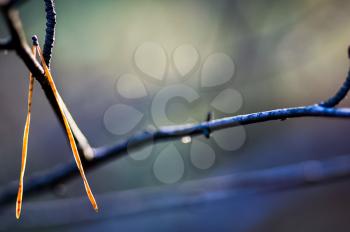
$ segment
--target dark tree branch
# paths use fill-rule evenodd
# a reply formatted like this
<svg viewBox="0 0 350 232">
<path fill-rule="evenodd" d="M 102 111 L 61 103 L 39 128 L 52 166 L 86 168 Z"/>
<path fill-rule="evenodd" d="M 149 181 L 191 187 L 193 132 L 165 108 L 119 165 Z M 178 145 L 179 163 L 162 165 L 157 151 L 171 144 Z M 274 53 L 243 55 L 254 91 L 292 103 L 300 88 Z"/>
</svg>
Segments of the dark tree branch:
<svg viewBox="0 0 350 232">
<path fill-rule="evenodd" d="M 54 46 L 55 36 L 56 16 L 54 1 L 55 0 L 44 0 L 45 2 L 46 22 L 46 33 L 44 46 L 43 51 L 43 55 L 46 63 L 49 68 L 50 68 L 50 64 L 52 56 L 52 51 Z"/>
<path fill-rule="evenodd" d="M 346 96 L 348 93 L 350 89 L 350 70 L 349 70 L 346 78 L 342 85 L 338 90 L 335 95 L 331 97 L 327 100 L 325 101 L 320 103 L 321 106 L 326 107 L 334 107 L 340 103 Z M 350 47 L 348 47 L 348 57 L 350 60 Z"/>
<path fill-rule="evenodd" d="M 29 46 L 26 40 L 24 32 L 22 26 L 18 11 L 10 4 L 1 6 L 1 11 L 4 16 L 6 23 L 11 35 L 11 39 L 12 49 L 16 51 L 19 56 L 33 75 L 40 84 L 50 104 L 61 124 L 62 128 L 64 128 L 64 124 L 60 112 L 58 104 L 55 99 L 54 95 L 46 78 L 42 67 L 36 59 L 32 54 Z M 86 138 L 79 128 L 76 124 L 67 107 L 63 104 L 65 113 L 70 125 L 78 147 L 83 159 L 91 156 L 92 150 Z"/>
<path fill-rule="evenodd" d="M 148 144 L 177 139 L 187 136 L 196 136 L 205 134 L 209 131 L 214 132 L 223 129 L 237 126 L 257 123 L 274 120 L 283 120 L 288 118 L 305 117 L 320 117 L 343 118 L 350 118 L 350 109 L 346 108 L 326 108 L 315 104 L 310 106 L 280 109 L 237 116 L 218 119 L 197 124 L 192 124 L 168 127 L 165 127 L 155 131 L 145 131 L 137 134 L 112 146 L 107 146 L 94 149 L 94 156 L 90 159 L 85 161 L 84 165 L 86 170 L 94 168 L 113 159 L 120 158 L 132 149 L 136 149 Z M 58 184 L 69 180 L 79 174 L 74 161 L 69 164 L 62 166 L 43 174 L 28 179 L 25 184 L 24 191 L 27 196 L 31 194 L 50 189 Z M 15 199 L 17 192 L 17 186 L 11 185 L 3 189 L 0 195 L 0 205 L 11 202 Z"/>
<path fill-rule="evenodd" d="M 83 134 L 75 123 L 66 107 L 65 112 L 71 126 L 78 145 L 82 150 L 84 155 L 82 158 L 86 169 L 92 169 L 106 162 L 120 157 L 131 149 L 136 149 L 151 143 L 159 142 L 177 139 L 186 136 L 194 136 L 203 135 L 209 138 L 210 133 L 219 130 L 240 125 L 244 125 L 257 123 L 274 120 L 283 120 L 288 118 L 307 117 L 350 118 L 350 108 L 334 108 L 340 101 L 344 99 L 350 87 L 350 75 L 348 75 L 345 82 L 338 91 L 336 95 L 325 102 L 321 104 L 274 110 L 230 117 L 212 120 L 210 116 L 207 121 L 197 124 L 191 124 L 160 128 L 159 130 L 151 131 L 145 131 L 134 135 L 112 146 L 108 146 L 92 149 Z M 18 2 L 16 1 L 10 1 L 0 0 L 0 6 L 11 35 L 11 43 L 14 49 L 29 69 L 40 83 L 54 111 L 59 115 L 59 108 L 52 92 L 43 73 L 42 67 L 32 55 L 29 47 L 26 41 L 17 10 L 13 8 L 12 4 L 4 2 Z M 42 175 L 34 176 L 26 181 L 24 191 L 26 195 L 49 189 L 62 182 L 66 181 L 78 175 L 78 171 L 74 162 L 69 164 L 59 167 Z M 265 183 L 275 183 L 276 180 L 286 182 L 289 184 L 298 183 L 309 183 L 310 179 L 301 179 L 299 172 L 293 169 L 290 173 L 288 168 L 266 174 L 259 174 L 253 178 L 242 178 L 246 180 L 253 180 L 255 185 L 265 185 Z M 345 169 L 339 164 L 329 169 L 325 169 L 324 174 L 319 180 L 320 182 L 335 179 L 341 177 L 348 177 L 350 172 L 350 167 Z M 8 185 L 0 194 L 0 206 L 14 201 L 17 193 L 17 185 Z M 221 189 L 220 185 L 213 182 L 213 187 Z M 292 177 L 286 179 L 286 173 Z"/>
<path fill-rule="evenodd" d="M 345 98 L 349 91 L 350 87 L 350 69 L 345 80 L 342 85 L 338 90 L 335 95 L 328 99 L 327 101 L 320 103 L 321 106 L 326 107 L 334 107 L 337 105 Z"/>
</svg>

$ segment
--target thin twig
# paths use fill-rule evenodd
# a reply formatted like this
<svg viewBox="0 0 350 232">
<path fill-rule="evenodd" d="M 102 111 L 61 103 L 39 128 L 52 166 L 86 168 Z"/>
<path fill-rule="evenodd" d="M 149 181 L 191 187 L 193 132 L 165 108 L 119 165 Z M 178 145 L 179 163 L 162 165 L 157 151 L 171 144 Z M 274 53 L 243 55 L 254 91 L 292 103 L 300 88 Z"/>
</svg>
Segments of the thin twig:
<svg viewBox="0 0 350 232">
<path fill-rule="evenodd" d="M 322 106 L 325 107 L 334 107 L 340 103 L 346 96 L 348 93 L 350 89 L 350 69 L 346 78 L 342 85 L 338 90 L 335 95 L 331 97 L 327 100 L 319 104 Z M 348 47 L 348 57 L 350 60 L 350 47 Z"/>
<path fill-rule="evenodd" d="M 46 33 L 44 46 L 43 51 L 44 58 L 47 65 L 50 68 L 52 54 L 53 46 L 54 48 L 55 35 L 56 17 L 56 13 L 55 9 L 54 0 L 44 0 L 45 2 L 46 22 Z"/>
<path fill-rule="evenodd" d="M 212 132 L 223 129 L 237 126 L 257 123 L 274 120 L 279 120 L 288 118 L 305 117 L 320 117 L 343 118 L 350 118 L 350 108 L 327 108 L 316 105 L 307 106 L 274 110 L 218 119 L 207 122 L 203 122 L 198 124 L 191 124 L 161 128 L 155 131 L 144 131 L 136 134 L 112 146 L 106 146 L 94 149 L 94 156 L 90 159 L 85 161 L 84 165 L 86 170 L 94 168 L 113 159 L 120 158 L 132 149 L 136 149 L 148 144 L 177 139 L 186 136 L 197 136 L 207 133 L 208 130 Z M 42 175 L 34 176 L 26 181 L 24 190 L 25 196 L 45 190 L 50 189 L 60 183 L 66 182 L 79 174 L 74 161 L 69 164 L 61 166 Z M 16 188 L 11 185 L 3 189 L 0 195 L 0 205 L 12 202 L 16 195 Z"/>
<path fill-rule="evenodd" d="M 11 41 L 13 48 L 26 65 L 27 67 L 41 85 L 42 88 L 51 106 L 60 122 L 63 129 L 64 129 L 64 124 L 62 118 L 60 115 L 59 106 L 55 100 L 54 95 L 45 77 L 43 69 L 39 63 L 31 53 L 25 37 L 18 11 L 14 8 L 10 6 L 6 5 L 1 7 L 1 11 L 4 16 L 6 23 L 11 35 Z M 87 139 L 76 124 L 65 104 L 64 103 L 63 107 L 68 120 L 75 138 L 79 151 L 82 155 L 82 159 L 86 159 L 86 157 L 90 157 L 92 150 Z"/>
<path fill-rule="evenodd" d="M 341 87 L 342 88 L 339 88 L 335 95 L 328 99 L 327 101 L 320 103 L 320 106 L 327 107 L 334 107 L 340 103 L 346 96 L 350 89 L 350 69 L 346 78 Z"/>
</svg>

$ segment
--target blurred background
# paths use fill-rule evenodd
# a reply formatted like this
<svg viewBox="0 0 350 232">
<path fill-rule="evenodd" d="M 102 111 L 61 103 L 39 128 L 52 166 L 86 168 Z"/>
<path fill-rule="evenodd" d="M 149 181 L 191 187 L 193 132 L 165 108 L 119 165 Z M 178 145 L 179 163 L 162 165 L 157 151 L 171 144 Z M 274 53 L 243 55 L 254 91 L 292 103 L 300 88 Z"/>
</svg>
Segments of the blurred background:
<svg viewBox="0 0 350 232">
<path fill-rule="evenodd" d="M 316 103 L 331 96 L 341 84 L 348 70 L 347 47 L 350 43 L 350 30 L 348 30 L 350 2 L 341 0 L 252 1 L 226 0 L 155 0 L 111 1 L 56 0 L 57 22 L 56 39 L 51 69 L 62 96 L 76 121 L 94 147 L 114 143 L 144 128 L 156 127 L 163 122 L 157 115 L 157 99 L 169 98 L 164 110 L 172 124 L 204 120 L 208 111 L 213 111 L 217 117 Z M 56 231 L 93 231 L 97 230 L 144 231 L 217 230 L 231 231 L 348 231 L 350 208 L 350 180 L 311 188 L 250 196 L 239 194 L 228 199 L 204 205 L 118 217 L 103 214 L 103 206 L 98 217 L 92 213 L 80 178 L 76 178 L 34 198 L 24 198 L 21 222 L 15 219 L 15 202 L 0 212 L 0 221 L 5 224 L 3 230 Z M 217 134 L 212 140 L 184 138 L 180 141 L 154 144 L 136 154 L 116 160 L 88 172 L 88 179 L 97 199 L 107 206 L 119 192 L 150 187 L 166 187 L 170 184 L 180 184 L 193 180 L 270 168 L 310 160 L 318 160 L 348 154 L 348 135 L 350 127 L 347 120 L 337 119 L 302 118 L 251 125 Z M 19 179 L 21 147 L 27 100 L 28 70 L 14 52 L 0 52 L 0 158 L 0 187 Z M 32 122 L 30 133 L 26 177 L 49 170 L 57 165 L 69 163 L 73 158 L 64 134 L 40 87 L 36 82 L 34 92 Z M 43 43 L 45 23 L 44 1 L 29 1 L 19 8 L 28 42 L 32 34 L 37 34 Z M 225 89 L 235 90 L 218 99 L 222 102 L 227 96 L 234 100 L 234 112 L 225 111 L 233 102 L 213 104 L 213 100 Z M 226 81 L 208 86 L 203 79 L 217 75 Z M 5 37 L 7 33 L 3 18 L 0 18 L 0 36 Z M 184 86 L 190 87 L 190 103 L 183 99 Z M 171 99 L 171 86 L 180 86 L 180 93 Z M 81 209 L 78 214 L 70 214 L 72 205 Z M 69 221 L 59 220 L 65 216 L 69 215 Z M 342 105 L 350 105 L 348 99 Z"/>
</svg>

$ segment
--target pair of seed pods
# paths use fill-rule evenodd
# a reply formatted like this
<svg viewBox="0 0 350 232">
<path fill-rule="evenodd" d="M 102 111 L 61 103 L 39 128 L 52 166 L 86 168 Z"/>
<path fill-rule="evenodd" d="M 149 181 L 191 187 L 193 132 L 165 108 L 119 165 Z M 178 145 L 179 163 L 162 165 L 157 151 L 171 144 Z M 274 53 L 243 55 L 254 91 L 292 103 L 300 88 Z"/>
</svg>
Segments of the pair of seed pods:
<svg viewBox="0 0 350 232">
<path fill-rule="evenodd" d="M 50 71 L 45 61 L 42 53 L 36 36 L 34 36 L 33 39 L 32 53 L 36 59 L 37 53 L 39 57 L 44 70 L 44 74 L 50 86 L 58 105 L 60 110 L 61 116 L 63 120 L 66 132 L 74 157 L 76 163 L 81 176 L 83 180 L 84 186 L 88 197 L 92 205 L 96 212 L 98 211 L 98 207 L 85 175 L 76 144 L 69 124 L 63 109 L 63 101 L 58 92 Z M 27 106 L 28 108 L 23 138 L 22 152 L 21 167 L 20 174 L 18 191 L 16 203 L 16 218 L 19 219 L 21 212 L 23 196 L 23 181 L 26 163 L 27 155 L 28 141 L 31 115 L 32 99 L 34 83 L 34 77 L 30 72 L 29 79 L 29 85 L 28 102 Z"/>
</svg>

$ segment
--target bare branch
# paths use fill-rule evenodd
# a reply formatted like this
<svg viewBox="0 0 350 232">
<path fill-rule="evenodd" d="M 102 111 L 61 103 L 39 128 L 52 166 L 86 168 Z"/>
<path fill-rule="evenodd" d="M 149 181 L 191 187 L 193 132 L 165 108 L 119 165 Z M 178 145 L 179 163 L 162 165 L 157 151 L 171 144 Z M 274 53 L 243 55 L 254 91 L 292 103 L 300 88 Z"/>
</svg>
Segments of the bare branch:
<svg viewBox="0 0 350 232">
<path fill-rule="evenodd" d="M 340 103 L 346 96 L 350 89 L 350 69 L 348 73 L 348 74 L 344 82 L 335 95 L 328 99 L 327 101 L 320 103 L 321 106 L 326 107 L 334 107 Z"/>
<path fill-rule="evenodd" d="M 60 117 L 60 113 L 58 104 L 54 97 L 54 95 L 45 77 L 43 69 L 39 63 L 31 53 L 25 37 L 18 11 L 14 7 L 6 6 L 1 8 L 1 9 L 6 21 L 6 23 L 11 35 L 11 39 L 13 48 L 26 65 L 27 67 L 41 85 L 43 90 L 57 117 L 60 121 L 62 128 L 64 128 L 63 123 L 62 117 Z M 86 138 L 79 128 L 76 124 L 74 120 L 66 106 L 64 104 L 64 110 L 68 120 L 77 143 L 80 153 L 83 154 L 82 158 L 90 157 L 92 150 Z"/>
<path fill-rule="evenodd" d="M 54 46 L 55 36 L 56 16 L 54 0 L 45 0 L 46 23 L 46 32 L 45 41 L 43 49 L 43 55 L 46 63 L 49 68 L 50 68 L 50 64 L 52 56 L 52 51 Z"/>
<path fill-rule="evenodd" d="M 350 69 L 345 80 L 334 96 L 331 97 L 327 100 L 319 104 L 322 106 L 325 107 L 334 107 L 340 103 L 346 96 L 350 89 Z M 348 57 L 350 60 L 350 47 L 348 47 Z"/>
<path fill-rule="evenodd" d="M 212 132 L 226 128 L 274 120 L 283 120 L 288 118 L 305 117 L 320 117 L 343 118 L 350 118 L 350 108 L 327 108 L 316 105 L 309 106 L 280 109 L 230 117 L 203 122 L 198 124 L 189 124 L 162 128 L 156 131 L 144 131 L 133 136 L 112 146 L 97 148 L 94 151 L 94 156 L 90 159 L 84 161 L 85 169 L 88 170 L 97 167 L 102 164 L 113 159 L 120 158 L 132 149 L 139 148 L 148 144 L 153 143 L 178 139 L 185 136 L 191 136 L 206 135 L 208 131 Z M 25 185 L 24 193 L 27 195 L 49 189 L 60 183 L 65 182 L 78 175 L 78 171 L 74 162 L 71 162 L 70 164 L 58 167 L 52 171 L 28 179 Z M 15 199 L 17 191 L 16 187 L 8 186 L 0 195 L 0 205 Z"/>
</svg>

